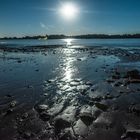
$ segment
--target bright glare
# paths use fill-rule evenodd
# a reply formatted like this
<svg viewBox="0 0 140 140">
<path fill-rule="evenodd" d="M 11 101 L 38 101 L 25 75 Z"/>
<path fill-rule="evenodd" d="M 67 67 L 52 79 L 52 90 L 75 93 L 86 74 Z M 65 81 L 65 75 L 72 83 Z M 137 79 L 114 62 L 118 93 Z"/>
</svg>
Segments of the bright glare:
<svg viewBox="0 0 140 140">
<path fill-rule="evenodd" d="M 62 15 L 64 18 L 69 19 L 75 18 L 77 13 L 78 13 L 78 8 L 76 7 L 77 6 L 71 3 L 65 3 L 67 4 L 63 4 L 60 10 L 61 15 Z"/>
<path fill-rule="evenodd" d="M 72 41 L 75 39 L 67 38 L 69 39 L 64 39 L 64 41 L 65 41 L 67 46 L 71 46 L 72 45 Z"/>
</svg>

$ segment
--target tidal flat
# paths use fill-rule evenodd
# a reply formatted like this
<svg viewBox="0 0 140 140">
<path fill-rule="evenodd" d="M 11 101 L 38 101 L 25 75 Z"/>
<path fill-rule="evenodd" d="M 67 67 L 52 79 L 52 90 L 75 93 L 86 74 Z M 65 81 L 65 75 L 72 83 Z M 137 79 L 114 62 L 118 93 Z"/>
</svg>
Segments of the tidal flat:
<svg viewBox="0 0 140 140">
<path fill-rule="evenodd" d="M 62 47 L 64 46 L 47 47 L 43 46 L 37 47 L 33 47 L 25 48 L 11 48 L 1 47 L 0 52 L 0 140 L 24 140 L 28 139 L 33 140 L 123 140 L 121 139 L 131 140 L 140 139 L 140 48 L 131 48 L 127 49 L 123 48 L 99 47 Z"/>
</svg>

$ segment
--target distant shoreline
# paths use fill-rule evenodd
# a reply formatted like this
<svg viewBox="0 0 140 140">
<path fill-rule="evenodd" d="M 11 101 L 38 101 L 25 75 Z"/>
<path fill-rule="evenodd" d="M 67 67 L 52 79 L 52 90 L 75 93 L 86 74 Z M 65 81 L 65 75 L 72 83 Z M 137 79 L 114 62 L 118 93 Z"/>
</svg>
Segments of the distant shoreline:
<svg viewBox="0 0 140 140">
<path fill-rule="evenodd" d="M 119 34 L 114 35 L 98 34 L 89 34 L 85 35 L 77 35 L 73 36 L 59 35 L 42 35 L 32 36 L 16 37 L 6 37 L 0 38 L 1 40 L 16 39 L 45 39 L 43 40 L 52 39 L 65 39 L 69 38 L 78 39 L 140 39 L 140 34 L 129 34 L 117 35 Z"/>
</svg>

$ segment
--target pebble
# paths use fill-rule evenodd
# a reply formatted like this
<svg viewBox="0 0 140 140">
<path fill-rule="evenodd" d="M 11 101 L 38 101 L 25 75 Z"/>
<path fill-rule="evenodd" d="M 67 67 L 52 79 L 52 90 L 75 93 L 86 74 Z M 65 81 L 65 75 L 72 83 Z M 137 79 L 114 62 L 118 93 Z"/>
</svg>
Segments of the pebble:
<svg viewBox="0 0 140 140">
<path fill-rule="evenodd" d="M 38 108 L 40 111 L 44 111 L 48 109 L 48 106 L 44 104 L 40 105 L 39 104 Z"/>
</svg>

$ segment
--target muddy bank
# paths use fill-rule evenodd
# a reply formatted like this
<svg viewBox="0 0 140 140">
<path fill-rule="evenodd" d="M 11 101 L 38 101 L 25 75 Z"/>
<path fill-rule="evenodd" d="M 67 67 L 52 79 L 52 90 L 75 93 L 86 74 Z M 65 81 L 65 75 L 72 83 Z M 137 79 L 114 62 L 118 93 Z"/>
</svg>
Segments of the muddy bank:
<svg viewBox="0 0 140 140">
<path fill-rule="evenodd" d="M 117 48 L 99 47 L 71 48 L 56 47 L 54 48 L 45 48 L 43 45 L 42 48 L 31 47 L 33 48 L 28 50 L 18 49 L 1 48 L 0 55 L 0 68 L 1 66 L 0 75 L 0 92 L 1 90 L 0 99 L 0 138 L 3 140 L 22 140 L 26 139 L 37 140 L 84 140 L 82 139 L 91 140 L 120 140 L 125 139 L 127 140 L 140 139 L 140 118 L 139 120 L 140 111 L 140 49 L 134 49 L 130 50 Z"/>
</svg>

